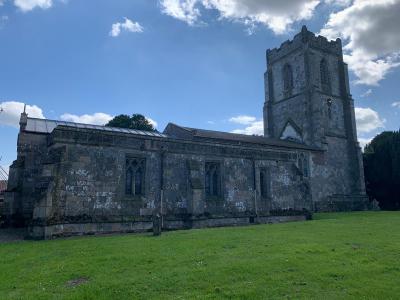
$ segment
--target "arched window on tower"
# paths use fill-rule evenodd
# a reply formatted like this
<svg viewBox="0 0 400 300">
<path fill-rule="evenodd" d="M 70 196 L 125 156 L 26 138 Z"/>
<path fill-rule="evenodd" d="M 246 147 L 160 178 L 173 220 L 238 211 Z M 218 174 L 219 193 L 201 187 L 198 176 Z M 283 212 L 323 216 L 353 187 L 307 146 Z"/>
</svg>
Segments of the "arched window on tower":
<svg viewBox="0 0 400 300">
<path fill-rule="evenodd" d="M 329 74 L 329 70 L 327 62 L 325 59 L 322 59 L 320 63 L 320 77 L 322 90 L 326 92 L 330 92 L 330 85 Z"/>
<path fill-rule="evenodd" d="M 293 84 L 293 74 L 291 66 L 289 64 L 285 64 L 283 68 L 283 76 L 284 92 L 286 98 L 292 94 Z"/>
</svg>

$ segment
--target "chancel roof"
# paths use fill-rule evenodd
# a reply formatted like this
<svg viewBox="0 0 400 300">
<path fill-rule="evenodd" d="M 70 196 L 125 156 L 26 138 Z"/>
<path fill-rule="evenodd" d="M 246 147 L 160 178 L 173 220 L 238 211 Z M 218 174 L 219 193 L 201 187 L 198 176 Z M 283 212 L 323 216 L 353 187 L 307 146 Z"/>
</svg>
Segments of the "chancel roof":
<svg viewBox="0 0 400 300">
<path fill-rule="evenodd" d="M 188 127 L 181 126 L 171 123 L 169 123 L 167 127 L 164 131 L 165 134 L 172 137 L 185 139 L 200 140 L 209 140 L 222 142 L 239 145 L 244 143 L 261 144 L 282 147 L 296 148 L 312 150 L 318 150 L 314 148 L 301 143 L 278 139 L 263 137 L 265 136 L 250 135 L 240 134 L 225 132 L 192 128 Z"/>
</svg>

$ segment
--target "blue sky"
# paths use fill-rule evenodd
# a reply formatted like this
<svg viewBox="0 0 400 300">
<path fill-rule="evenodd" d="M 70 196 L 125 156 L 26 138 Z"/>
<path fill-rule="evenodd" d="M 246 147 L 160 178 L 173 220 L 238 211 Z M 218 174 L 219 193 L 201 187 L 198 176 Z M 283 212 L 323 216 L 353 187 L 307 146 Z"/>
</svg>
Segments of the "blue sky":
<svg viewBox="0 0 400 300">
<path fill-rule="evenodd" d="M 0 105 L 4 111 L 0 113 L 0 165 L 7 166 L 16 158 L 17 121 L 24 103 L 28 104 L 28 114 L 33 116 L 101 124 L 114 115 L 140 113 L 155 121 L 158 129 L 162 131 L 168 122 L 208 129 L 249 133 L 261 133 L 262 108 L 264 99 L 263 74 L 266 68 L 265 49 L 279 46 L 284 41 L 291 38 L 305 23 L 311 31 L 320 32 L 331 38 L 341 37 L 346 45 L 345 58 L 351 70 L 351 90 L 355 100 L 360 142 L 364 142 L 384 130 L 398 130 L 400 117 L 399 55 L 400 51 L 399 27 L 400 1 L 394 0 L 320 0 L 256 1 L 250 0 L 12 0 L 0 0 Z"/>
</svg>

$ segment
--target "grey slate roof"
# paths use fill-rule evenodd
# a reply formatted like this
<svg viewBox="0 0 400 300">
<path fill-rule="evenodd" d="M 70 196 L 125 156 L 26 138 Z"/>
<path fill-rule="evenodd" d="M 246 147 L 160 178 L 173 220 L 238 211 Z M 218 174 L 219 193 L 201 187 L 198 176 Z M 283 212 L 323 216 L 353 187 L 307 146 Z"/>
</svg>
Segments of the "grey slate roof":
<svg viewBox="0 0 400 300">
<path fill-rule="evenodd" d="M 240 134 L 225 132 L 199 129 L 181 126 L 171 123 L 169 123 L 167 127 L 164 131 L 164 133 L 170 136 L 178 138 L 198 140 L 203 140 L 224 141 L 227 143 L 231 143 L 239 144 L 244 143 L 261 144 L 280 147 L 284 147 L 304 149 L 313 150 L 318 150 L 318 149 L 299 143 L 286 140 L 277 139 L 261 136 Z"/>
<path fill-rule="evenodd" d="M 64 126 L 83 129 L 90 129 L 106 131 L 118 133 L 126 133 L 130 134 L 150 136 L 157 137 L 167 137 L 165 134 L 154 132 L 138 130 L 119 128 L 102 126 L 100 125 L 93 125 L 77 123 L 64 121 L 50 120 L 46 119 L 28 118 L 26 128 L 25 126 L 25 131 L 37 133 L 43 133 L 48 134 L 52 132 L 57 126 Z"/>
<path fill-rule="evenodd" d="M 168 124 L 163 133 L 154 132 L 120 128 L 102 126 L 100 125 L 93 125 L 78 123 L 63 121 L 33 118 L 27 118 L 27 124 L 24 131 L 45 134 L 49 134 L 58 126 L 65 126 L 80 129 L 88 129 L 106 131 L 110 132 L 130 134 L 153 137 L 168 138 L 173 138 L 187 140 L 191 140 L 215 142 L 229 144 L 241 145 L 245 143 L 274 146 L 279 147 L 294 148 L 312 150 L 318 150 L 318 149 L 302 144 L 285 140 L 267 138 L 263 136 L 259 136 L 239 134 L 217 131 L 199 129 L 181 126 L 171 123 Z"/>
</svg>

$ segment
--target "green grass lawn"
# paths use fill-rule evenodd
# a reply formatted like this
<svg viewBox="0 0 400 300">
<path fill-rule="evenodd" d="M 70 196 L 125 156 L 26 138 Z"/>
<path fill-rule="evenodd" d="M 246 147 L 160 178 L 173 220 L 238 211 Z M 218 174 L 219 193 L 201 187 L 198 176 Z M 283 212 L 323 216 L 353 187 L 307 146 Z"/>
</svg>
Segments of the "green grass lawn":
<svg viewBox="0 0 400 300">
<path fill-rule="evenodd" d="M 159 237 L 148 235 L 126 235 L 86 237 L 45 241 L 28 241 L 0 244 L 0 299 L 222 299 L 226 298 L 245 299 L 400 299 L 400 212 L 362 212 L 358 213 L 316 214 L 313 221 L 281 224 L 168 232 Z"/>
</svg>

